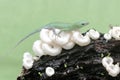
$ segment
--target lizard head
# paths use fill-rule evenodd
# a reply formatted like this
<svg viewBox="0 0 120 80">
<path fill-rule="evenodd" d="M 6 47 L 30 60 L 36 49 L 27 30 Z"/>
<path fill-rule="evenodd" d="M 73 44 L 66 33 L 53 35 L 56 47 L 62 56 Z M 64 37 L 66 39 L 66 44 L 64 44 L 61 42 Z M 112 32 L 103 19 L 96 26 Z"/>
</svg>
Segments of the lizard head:
<svg viewBox="0 0 120 80">
<path fill-rule="evenodd" d="M 89 22 L 85 21 L 80 21 L 74 24 L 78 26 L 78 27 L 82 27 L 85 26 L 89 24 Z"/>
</svg>

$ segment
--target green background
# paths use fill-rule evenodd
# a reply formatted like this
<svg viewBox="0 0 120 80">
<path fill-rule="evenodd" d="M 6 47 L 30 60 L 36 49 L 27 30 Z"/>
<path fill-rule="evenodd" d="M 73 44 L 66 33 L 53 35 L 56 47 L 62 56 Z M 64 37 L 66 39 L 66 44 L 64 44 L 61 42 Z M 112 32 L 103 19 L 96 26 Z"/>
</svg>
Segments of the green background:
<svg viewBox="0 0 120 80">
<path fill-rule="evenodd" d="M 13 48 L 14 46 L 18 41 L 29 33 L 42 26 L 50 22 L 54 22 L 58 21 L 63 22 L 74 22 L 82 20 L 86 20 L 90 22 L 90 25 L 82 29 L 82 31 L 85 31 L 89 29 L 90 28 L 94 28 L 101 32 L 107 32 L 109 28 L 109 24 L 115 25 L 119 25 L 120 23 L 120 16 L 119 18 L 120 12 L 120 0 L 0 0 L 0 80 L 16 80 L 16 78 L 19 74 L 21 70 L 22 64 L 22 57 L 24 52 L 28 51 L 32 53 L 32 45 L 35 40 L 39 39 L 39 34 L 35 34 L 35 35 L 26 40 L 16 48 L 15 49 Z"/>
</svg>

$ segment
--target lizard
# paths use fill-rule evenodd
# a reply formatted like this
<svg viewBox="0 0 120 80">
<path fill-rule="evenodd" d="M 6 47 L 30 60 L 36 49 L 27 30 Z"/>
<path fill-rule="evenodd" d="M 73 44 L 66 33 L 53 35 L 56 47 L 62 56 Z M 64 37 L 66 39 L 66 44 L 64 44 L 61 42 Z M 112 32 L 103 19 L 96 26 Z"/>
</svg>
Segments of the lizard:
<svg viewBox="0 0 120 80">
<path fill-rule="evenodd" d="M 44 26 L 43 26 L 36 30 L 32 32 L 20 40 L 16 45 L 16 47 L 25 40 L 32 35 L 39 32 L 43 29 L 48 29 L 53 31 L 55 35 L 59 36 L 59 34 L 63 31 L 64 31 L 68 32 L 73 30 L 77 30 L 83 27 L 84 26 L 88 25 L 90 23 L 86 21 L 80 21 L 72 24 L 70 23 L 62 23 L 58 22 L 50 23 Z M 61 31 L 57 34 L 55 31 L 55 29 L 60 29 Z"/>
</svg>

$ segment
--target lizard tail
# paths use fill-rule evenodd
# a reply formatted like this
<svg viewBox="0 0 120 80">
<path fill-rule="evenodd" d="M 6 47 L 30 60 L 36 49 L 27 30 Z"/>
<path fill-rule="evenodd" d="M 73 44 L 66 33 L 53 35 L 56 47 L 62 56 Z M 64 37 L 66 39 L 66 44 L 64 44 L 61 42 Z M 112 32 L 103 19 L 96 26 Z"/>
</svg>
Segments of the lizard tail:
<svg viewBox="0 0 120 80">
<path fill-rule="evenodd" d="M 35 30 L 34 32 L 32 32 L 23 38 L 19 41 L 18 42 L 15 46 L 15 48 L 25 40 L 32 35 L 41 31 L 41 29 L 39 29 Z"/>
</svg>

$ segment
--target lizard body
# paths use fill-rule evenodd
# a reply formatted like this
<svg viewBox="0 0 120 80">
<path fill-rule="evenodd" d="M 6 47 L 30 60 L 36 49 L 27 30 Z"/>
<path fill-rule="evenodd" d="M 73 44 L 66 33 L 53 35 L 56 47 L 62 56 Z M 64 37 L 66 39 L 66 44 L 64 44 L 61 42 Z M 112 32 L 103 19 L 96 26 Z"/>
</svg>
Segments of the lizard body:
<svg viewBox="0 0 120 80">
<path fill-rule="evenodd" d="M 22 42 L 32 35 L 41 31 L 41 29 L 48 29 L 53 30 L 53 32 L 57 35 L 59 34 L 56 34 L 55 29 L 60 29 L 62 31 L 68 31 L 68 32 L 73 30 L 77 30 L 84 26 L 88 25 L 89 23 L 85 21 L 79 21 L 81 22 L 73 23 L 74 24 L 68 23 L 63 23 L 57 22 L 48 24 L 42 27 L 41 27 L 38 29 L 29 34 L 20 40 L 16 45 L 17 46 Z"/>
</svg>

